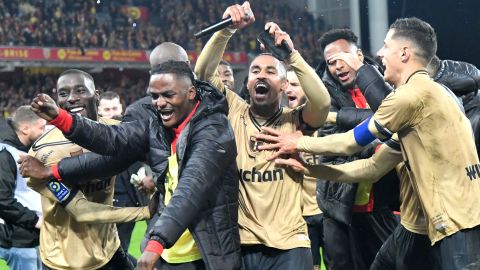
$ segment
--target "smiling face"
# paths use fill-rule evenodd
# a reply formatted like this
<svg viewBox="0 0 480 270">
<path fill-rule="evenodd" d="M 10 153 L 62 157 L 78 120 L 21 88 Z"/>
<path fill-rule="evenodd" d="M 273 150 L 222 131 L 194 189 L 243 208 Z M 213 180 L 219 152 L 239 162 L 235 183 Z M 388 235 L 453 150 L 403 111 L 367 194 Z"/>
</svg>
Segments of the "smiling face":
<svg viewBox="0 0 480 270">
<path fill-rule="evenodd" d="M 250 66 L 247 87 L 251 97 L 252 107 L 253 110 L 260 108 L 268 108 L 272 109 L 271 114 L 275 113 L 279 106 L 280 102 L 280 94 L 287 86 L 286 74 L 285 69 L 277 59 L 270 55 L 260 55 L 253 60 Z"/>
<path fill-rule="evenodd" d="M 294 71 L 288 71 L 287 73 L 288 85 L 287 89 L 285 90 L 285 94 L 288 100 L 288 107 L 290 108 L 294 108 L 305 103 L 306 99 L 306 98 L 305 94 L 297 77 Z"/>
<path fill-rule="evenodd" d="M 175 128 L 185 120 L 188 115 L 194 108 L 196 103 L 195 99 L 196 95 L 196 91 L 190 80 L 186 77 L 170 73 L 166 73 L 164 74 L 156 74 L 151 76 L 149 86 L 148 92 L 152 97 L 152 102 L 160 114 L 163 125 L 167 128 Z"/>
<path fill-rule="evenodd" d="M 233 91 L 234 89 L 234 80 L 233 71 L 231 67 L 227 65 L 220 64 L 217 68 L 217 70 L 219 74 L 220 79 L 222 80 L 223 84 L 227 86 L 227 88 Z"/>
<path fill-rule="evenodd" d="M 57 82 L 57 99 L 59 107 L 71 113 L 77 114 L 90 119 L 95 120 L 97 119 L 97 103 L 99 98 L 98 91 L 95 90 L 94 82 L 90 79 L 79 73 L 69 73 L 60 77 Z"/>
<path fill-rule="evenodd" d="M 349 89 L 354 88 L 354 86 L 356 75 L 356 71 L 354 70 L 342 60 L 336 60 L 334 61 L 327 61 L 328 70 L 332 77 L 341 84 L 343 88 Z M 357 56 L 360 61 L 363 61 L 363 53 L 355 45 L 350 43 L 344 39 L 339 39 L 325 46 L 324 55 L 324 59 L 329 59 L 333 55 L 344 52 L 353 54 Z"/>
</svg>

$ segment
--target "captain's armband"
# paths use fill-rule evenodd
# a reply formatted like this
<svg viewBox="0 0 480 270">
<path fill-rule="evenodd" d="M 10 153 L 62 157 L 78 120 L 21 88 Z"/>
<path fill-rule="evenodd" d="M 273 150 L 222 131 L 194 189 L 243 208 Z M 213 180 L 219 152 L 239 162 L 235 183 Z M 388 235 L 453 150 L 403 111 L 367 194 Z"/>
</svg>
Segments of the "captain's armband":
<svg viewBox="0 0 480 270">
<path fill-rule="evenodd" d="M 365 146 L 374 141 L 376 138 L 369 129 L 368 126 L 370 121 L 372 117 L 370 117 L 358 125 L 353 129 L 354 137 L 357 144 L 361 146 Z"/>
</svg>

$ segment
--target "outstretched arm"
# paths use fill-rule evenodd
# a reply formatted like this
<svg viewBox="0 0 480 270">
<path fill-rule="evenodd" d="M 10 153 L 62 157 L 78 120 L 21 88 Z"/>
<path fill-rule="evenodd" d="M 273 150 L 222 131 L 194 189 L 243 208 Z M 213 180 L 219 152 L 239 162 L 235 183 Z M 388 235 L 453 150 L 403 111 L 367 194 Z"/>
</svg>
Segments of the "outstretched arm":
<svg viewBox="0 0 480 270">
<path fill-rule="evenodd" d="M 130 155 L 140 155 L 148 150 L 148 125 L 147 121 L 137 121 L 126 123 L 122 123 L 119 125 L 108 125 L 99 123 L 77 115 L 72 115 L 65 111 L 57 107 L 54 101 L 48 95 L 40 94 L 31 103 L 32 109 L 36 114 L 45 119 L 62 131 L 68 139 L 87 149 L 100 154 L 109 155 L 119 155 L 123 154 Z"/>
<path fill-rule="evenodd" d="M 44 165 L 40 160 L 33 156 L 22 156 L 18 162 L 20 163 L 20 173 L 25 177 L 29 177 L 43 181 L 44 181 L 54 178 L 65 181 L 74 185 L 82 184 L 91 180 L 100 178 L 111 177 L 121 172 L 126 169 L 138 159 L 137 157 L 125 155 L 123 156 L 104 156 L 89 152 L 81 155 L 62 159 L 59 163 L 48 166 Z"/>
<path fill-rule="evenodd" d="M 395 166 L 402 161 L 402 156 L 399 150 L 392 148 L 391 144 L 387 143 L 380 146 L 377 152 L 371 157 L 367 159 L 361 159 L 346 163 L 335 165 L 326 165 L 322 164 L 316 165 L 303 164 L 299 161 L 293 158 L 285 159 L 277 159 L 275 164 L 290 166 L 295 170 L 303 173 L 308 176 L 339 182 L 351 183 L 368 182 L 375 182 L 396 167 Z"/>
<path fill-rule="evenodd" d="M 58 182 L 57 185 L 61 185 L 68 190 L 69 195 L 60 203 L 65 209 L 77 222 L 84 223 L 120 223 L 143 220 L 150 218 L 151 215 L 148 207 L 129 207 L 121 208 L 108 205 L 88 201 L 82 192 L 78 190 L 73 190 Z M 29 178 L 28 185 L 43 196 L 53 201 L 59 201 L 52 191 L 48 189 L 49 181 L 35 179 Z"/>
</svg>

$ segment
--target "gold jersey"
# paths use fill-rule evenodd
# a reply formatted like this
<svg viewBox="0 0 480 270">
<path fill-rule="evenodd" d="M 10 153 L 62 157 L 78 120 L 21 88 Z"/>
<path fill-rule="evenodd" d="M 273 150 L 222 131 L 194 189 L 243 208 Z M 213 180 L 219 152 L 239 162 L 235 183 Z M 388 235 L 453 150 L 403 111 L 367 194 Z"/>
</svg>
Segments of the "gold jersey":
<svg viewBox="0 0 480 270">
<path fill-rule="evenodd" d="M 226 95 L 229 106 L 229 120 L 234 130 L 238 154 L 237 160 L 240 182 L 239 211 L 239 221 L 241 244 L 260 244 L 279 249 L 288 249 L 300 247 L 310 247 L 306 224 L 302 216 L 302 176 L 287 172 L 284 168 L 277 168 L 274 162 L 265 160 L 273 154 L 273 151 L 258 151 L 259 142 L 253 137 L 260 132 L 261 126 L 249 111 L 250 106 L 232 91 L 226 89 Z M 294 110 L 282 107 L 276 114 L 266 121 L 264 125 L 286 133 L 295 132 L 299 123 L 298 116 L 300 110 Z"/>
<path fill-rule="evenodd" d="M 284 169 L 276 167 L 274 162 L 265 160 L 274 153 L 270 151 L 258 151 L 259 142 L 255 140 L 254 135 L 259 134 L 261 126 L 267 126 L 283 132 L 292 133 L 300 126 L 300 114 L 301 110 L 282 108 L 268 119 L 256 119 L 250 112 L 250 106 L 231 90 L 226 89 L 216 70 L 229 39 L 233 33 L 227 29 L 216 32 L 205 46 L 196 63 L 195 72 L 199 78 L 207 80 L 220 90 L 224 90 L 229 106 L 229 112 L 228 117 L 235 134 L 237 150 L 237 165 L 239 172 L 240 185 L 239 204 L 239 223 L 241 243 L 245 245 L 252 244 L 260 244 L 279 249 L 288 249 L 300 247 L 310 247 L 306 224 L 302 216 L 302 176 L 289 173 Z M 311 67 L 304 60 L 299 53 L 295 52 L 289 58 L 289 64 L 295 72 L 309 100 L 304 108 L 311 118 L 325 119 L 328 112 L 329 98 L 327 89 Z M 319 106 L 310 106 L 314 104 Z"/>
<path fill-rule="evenodd" d="M 408 81 L 393 92 L 384 100 L 370 123 L 369 128 L 381 134 L 398 133 L 404 160 L 414 190 L 418 196 L 425 214 L 428 227 L 428 234 L 432 244 L 460 230 L 474 227 L 480 224 L 480 167 L 473 138 L 473 133 L 469 121 L 454 100 L 440 84 L 433 82 L 426 72 L 421 71 L 412 75 Z"/>
<path fill-rule="evenodd" d="M 412 184 L 409 177 L 407 169 L 403 163 L 399 163 L 396 167 L 396 172 L 400 179 L 400 202 L 401 200 L 400 209 L 401 218 L 400 222 L 407 230 L 418 234 L 427 235 L 427 225 L 424 213 L 418 196 L 415 192 Z"/>
<path fill-rule="evenodd" d="M 304 176 L 303 184 L 302 189 L 302 210 L 303 216 L 310 216 L 317 215 L 321 213 L 319 206 L 316 199 L 316 194 L 317 178 L 306 176 Z M 302 159 L 308 164 L 315 165 L 320 164 L 321 160 L 320 161 L 321 156 L 316 154 L 308 153 L 302 153 Z"/>
<path fill-rule="evenodd" d="M 83 269 L 87 270 L 100 268 L 108 263 L 120 245 L 117 230 L 115 224 L 78 223 L 53 197 L 42 196 L 42 208 L 44 221 L 40 233 L 40 255 L 43 263 L 52 269 Z M 30 151 L 30 155 L 40 160 L 47 166 L 57 163 L 64 158 L 81 154 L 87 150 L 67 140 L 59 129 L 55 128 L 45 134 L 35 142 Z M 114 190 L 114 177 L 106 179 L 96 179 L 82 185 L 77 186 L 84 194 L 88 201 L 104 204 L 112 205 Z M 38 186 L 33 178 L 28 184 L 35 190 L 43 189 L 41 193 L 45 193 L 45 185 Z M 110 124 L 115 124 L 119 121 L 99 118 L 99 123 Z M 64 183 L 68 188 L 73 189 L 72 185 Z"/>
</svg>

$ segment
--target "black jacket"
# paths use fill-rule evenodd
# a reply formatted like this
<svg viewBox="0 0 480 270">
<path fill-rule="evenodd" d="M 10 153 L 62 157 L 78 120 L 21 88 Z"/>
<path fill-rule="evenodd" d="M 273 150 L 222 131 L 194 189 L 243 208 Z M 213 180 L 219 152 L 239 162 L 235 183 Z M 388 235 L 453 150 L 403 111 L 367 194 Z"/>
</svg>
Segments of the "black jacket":
<svg viewBox="0 0 480 270">
<path fill-rule="evenodd" d="M 463 103 L 466 115 L 469 119 L 471 123 L 474 135 L 474 136 L 477 152 L 478 157 L 480 157 L 480 97 L 478 93 L 471 93 L 469 94 L 464 96 L 463 99 Z"/>
<path fill-rule="evenodd" d="M 458 96 L 464 95 L 473 92 L 480 90 L 480 70 L 475 66 L 469 63 L 460 61 L 446 60 L 441 60 L 440 66 L 433 78 L 435 81 L 441 83 L 445 85 L 450 89 Z"/>
<path fill-rule="evenodd" d="M 480 98 L 478 95 L 478 91 L 480 88 L 480 70 L 472 64 L 460 61 L 446 60 L 441 60 L 441 64 L 433 79 L 438 82 L 444 84 L 458 96 L 461 96 L 466 115 L 470 121 L 473 129 L 477 151 L 477 154 L 480 158 Z"/>
<path fill-rule="evenodd" d="M 200 104 L 195 114 L 180 135 L 177 144 L 177 158 L 179 166 L 179 182 L 168 205 L 164 206 L 158 219 L 148 232 L 150 238 L 159 242 L 166 248 L 170 248 L 187 228 L 191 231 L 208 269 L 239 269 L 241 264 L 240 241 L 238 223 L 238 193 L 239 187 L 236 163 L 236 147 L 233 133 L 226 116 L 229 107 L 223 95 L 207 83 L 197 82 L 197 87 Z M 103 157 L 93 154 L 66 159 L 59 163 L 59 170 L 62 178 L 77 177 L 83 178 L 95 176 L 104 176 L 106 170 L 111 170 L 112 175 L 121 169 L 117 164 L 125 164 L 125 159 L 146 159 L 154 172 L 160 175 L 157 189 L 162 190 L 160 201 L 163 202 L 164 188 L 164 180 L 167 170 L 172 134 L 162 126 L 158 112 L 151 106 L 149 119 L 143 122 L 136 121 L 115 126 L 107 126 L 75 116 L 71 132 L 66 137 L 82 146 L 103 155 L 111 155 L 111 157 Z M 115 165 L 113 161 L 120 161 Z"/>
<path fill-rule="evenodd" d="M 336 133 L 343 133 L 353 128 L 364 120 L 373 115 L 372 110 L 376 111 L 384 98 L 390 93 L 392 88 L 384 82 L 380 72 L 381 68 L 368 58 L 365 58 L 366 65 L 362 66 L 357 72 L 356 84 L 364 95 L 371 109 L 362 109 L 356 108 L 350 94 L 346 91 L 333 79 L 325 65 L 321 65 L 317 70 L 319 73 L 331 96 L 331 111 L 337 112 L 337 117 L 336 124 L 326 124 L 320 131 L 320 136 L 325 136 Z M 317 201 L 321 209 L 324 213 L 338 221 L 348 225 L 351 223 L 352 209 L 354 202 L 358 184 L 341 183 L 332 181 L 320 180 L 317 183 Z M 374 197 L 374 210 L 380 210 L 388 207 L 393 208 L 398 208 L 399 183 L 395 173 L 392 171 L 372 186 Z M 373 145 L 358 154 L 347 157 L 322 157 L 322 163 L 339 164 L 352 161 L 356 159 L 370 157 L 373 153 Z"/>
<path fill-rule="evenodd" d="M 39 230 L 34 227 L 39 218 L 36 213 L 19 203 L 14 196 L 16 186 L 17 166 L 15 160 L 6 149 L 0 152 L 0 218 L 4 220 L 6 224 L 0 224 L 0 246 L 5 248 L 14 247 L 26 248 L 29 247 L 34 247 L 39 245 Z M 14 147 L 21 151 L 28 152 L 28 147 L 22 144 L 18 138 L 10 123 L 4 122 L 0 127 L 0 142 Z"/>
</svg>

